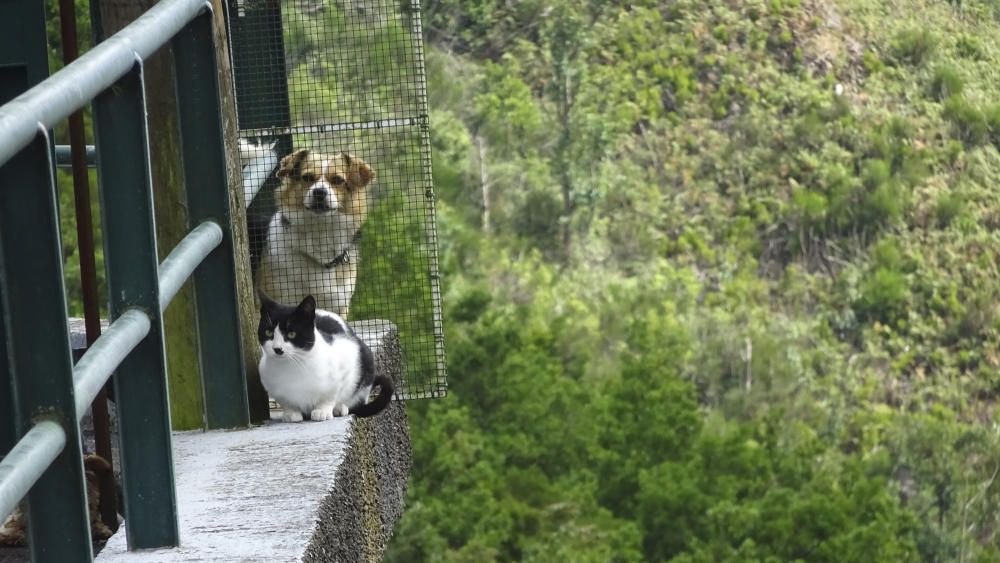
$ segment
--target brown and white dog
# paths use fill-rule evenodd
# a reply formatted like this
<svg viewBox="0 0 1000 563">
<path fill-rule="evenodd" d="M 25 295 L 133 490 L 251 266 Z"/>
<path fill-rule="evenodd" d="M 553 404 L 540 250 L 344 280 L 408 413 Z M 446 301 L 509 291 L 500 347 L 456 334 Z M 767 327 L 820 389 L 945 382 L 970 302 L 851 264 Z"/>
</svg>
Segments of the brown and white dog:
<svg viewBox="0 0 1000 563">
<path fill-rule="evenodd" d="M 358 235 L 368 213 L 369 200 L 367 188 L 375 174 L 371 167 L 359 158 L 345 152 L 329 155 L 302 149 L 282 158 L 276 175 L 283 180 L 277 195 L 277 209 L 268 226 L 266 247 L 262 253 L 260 269 L 257 273 L 257 286 L 278 302 L 299 302 L 305 295 L 314 295 L 318 307 L 347 317 L 356 282 L 358 262 Z"/>
</svg>

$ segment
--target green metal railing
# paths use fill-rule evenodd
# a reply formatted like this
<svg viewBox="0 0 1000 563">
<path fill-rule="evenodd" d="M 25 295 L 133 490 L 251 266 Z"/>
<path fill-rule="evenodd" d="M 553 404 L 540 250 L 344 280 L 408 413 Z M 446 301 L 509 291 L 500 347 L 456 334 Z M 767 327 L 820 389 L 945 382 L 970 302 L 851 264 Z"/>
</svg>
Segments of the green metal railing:
<svg viewBox="0 0 1000 563">
<path fill-rule="evenodd" d="M 33 561 L 90 561 L 92 554 L 78 422 L 112 372 L 117 401 L 124 509 L 130 550 L 178 545 L 178 533 L 161 313 L 186 280 L 194 276 L 200 361 L 205 389 L 205 425 L 209 428 L 246 427 L 249 422 L 235 283 L 235 271 L 210 3 L 205 0 L 163 0 L 133 23 L 57 73 L 0 107 L 0 344 L 0 435 L 17 441 L 0 463 L 0 521 L 26 496 L 30 548 Z M 96 146 L 112 324 L 74 367 L 70 351 L 50 129 L 93 100 Z M 160 265 L 157 258 L 142 75 L 143 60 L 169 43 L 174 57 L 190 233 Z"/>
</svg>

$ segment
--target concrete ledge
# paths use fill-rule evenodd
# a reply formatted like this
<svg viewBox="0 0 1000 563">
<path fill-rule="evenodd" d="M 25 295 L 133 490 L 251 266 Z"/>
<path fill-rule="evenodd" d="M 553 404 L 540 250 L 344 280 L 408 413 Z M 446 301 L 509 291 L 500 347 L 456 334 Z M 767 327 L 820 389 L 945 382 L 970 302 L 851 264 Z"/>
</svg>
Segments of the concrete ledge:
<svg viewBox="0 0 1000 563">
<path fill-rule="evenodd" d="M 95 558 L 97 562 L 244 561 L 300 561 L 347 562 L 380 560 L 397 520 L 402 514 L 411 455 L 404 404 L 395 400 L 383 413 L 368 419 L 343 418 L 325 422 L 281 423 L 276 421 L 250 430 L 175 433 L 173 444 L 181 542 L 178 548 L 127 553 L 123 527 Z M 372 348 L 379 372 L 390 374 L 399 386 L 401 373 L 401 350 L 395 326 L 383 321 L 365 321 L 353 326 Z"/>
<path fill-rule="evenodd" d="M 127 554 L 124 534 L 120 532 L 110 539 L 96 559 L 100 561 L 242 561 L 258 559 L 281 561 L 296 560 L 308 542 L 320 502 L 332 490 L 352 433 L 350 420 L 339 419 L 315 424 L 272 424 L 246 431 L 175 433 L 173 445 L 181 542 L 180 548 Z"/>
</svg>

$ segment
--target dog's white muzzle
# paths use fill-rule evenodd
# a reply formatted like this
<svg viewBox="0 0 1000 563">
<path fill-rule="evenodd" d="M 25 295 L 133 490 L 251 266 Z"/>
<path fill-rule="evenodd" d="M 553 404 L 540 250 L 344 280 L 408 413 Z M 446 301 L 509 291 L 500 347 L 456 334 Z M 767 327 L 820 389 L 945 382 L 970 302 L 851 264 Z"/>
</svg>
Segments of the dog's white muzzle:
<svg viewBox="0 0 1000 563">
<path fill-rule="evenodd" d="M 325 182 L 318 182 L 307 191 L 304 203 L 306 208 L 318 214 L 324 214 L 332 211 L 336 211 L 339 207 L 336 194 Z"/>
</svg>

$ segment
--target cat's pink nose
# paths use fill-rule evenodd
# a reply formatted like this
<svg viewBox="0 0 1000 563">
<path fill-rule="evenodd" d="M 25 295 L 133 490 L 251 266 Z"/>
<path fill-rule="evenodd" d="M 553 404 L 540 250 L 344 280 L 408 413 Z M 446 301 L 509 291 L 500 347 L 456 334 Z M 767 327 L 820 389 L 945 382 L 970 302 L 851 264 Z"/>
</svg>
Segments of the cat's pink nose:
<svg viewBox="0 0 1000 563">
<path fill-rule="evenodd" d="M 282 349 L 280 348 L 275 347 L 274 350 L 275 354 L 279 356 L 283 355 L 284 353 Z"/>
</svg>

